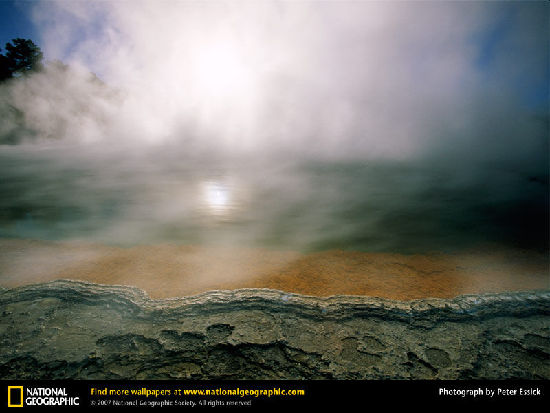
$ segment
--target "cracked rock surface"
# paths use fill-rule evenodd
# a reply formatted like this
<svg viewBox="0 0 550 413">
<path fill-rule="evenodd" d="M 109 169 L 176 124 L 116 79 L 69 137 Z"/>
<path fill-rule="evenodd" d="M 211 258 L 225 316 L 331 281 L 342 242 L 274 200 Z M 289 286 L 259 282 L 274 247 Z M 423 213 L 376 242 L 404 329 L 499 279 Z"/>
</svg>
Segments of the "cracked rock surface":
<svg viewBox="0 0 550 413">
<path fill-rule="evenodd" d="M 264 289 L 245 289 L 229 291 L 214 291 L 195 296 L 175 299 L 152 300 L 141 290 L 132 287 L 103 285 L 61 279 L 53 282 L 0 290 L 0 378 L 5 379 L 364 379 L 550 379 L 550 291 L 544 290 L 457 297 L 453 299 L 426 299 L 405 302 L 358 296 L 311 297 Z"/>
</svg>

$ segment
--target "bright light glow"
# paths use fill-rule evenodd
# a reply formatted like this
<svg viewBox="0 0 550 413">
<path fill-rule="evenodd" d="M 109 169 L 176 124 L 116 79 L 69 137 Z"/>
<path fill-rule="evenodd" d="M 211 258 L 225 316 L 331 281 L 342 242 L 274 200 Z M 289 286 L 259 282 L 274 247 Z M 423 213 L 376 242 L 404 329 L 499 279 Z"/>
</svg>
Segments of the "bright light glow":
<svg viewBox="0 0 550 413">
<path fill-rule="evenodd" d="M 225 185 L 219 182 L 213 182 L 212 181 L 204 183 L 204 195 L 205 201 L 211 212 L 217 215 L 227 213 L 230 208 L 230 197 L 229 188 Z"/>
<path fill-rule="evenodd" d="M 238 49 L 229 41 L 202 48 L 196 54 L 194 63 L 193 82 L 199 93 L 205 94 L 209 97 L 220 98 L 232 98 L 246 95 L 252 92 L 253 78 L 252 70 L 246 65 L 243 58 Z"/>
</svg>

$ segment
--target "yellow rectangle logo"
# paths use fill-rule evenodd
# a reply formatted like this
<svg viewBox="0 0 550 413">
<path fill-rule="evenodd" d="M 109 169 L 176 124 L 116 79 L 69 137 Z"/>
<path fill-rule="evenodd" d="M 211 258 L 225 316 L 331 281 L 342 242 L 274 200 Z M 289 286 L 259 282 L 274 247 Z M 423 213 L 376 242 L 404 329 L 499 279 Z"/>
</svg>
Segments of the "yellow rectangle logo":
<svg viewBox="0 0 550 413">
<path fill-rule="evenodd" d="M 23 386 L 8 386 L 8 407 L 23 407 Z"/>
</svg>

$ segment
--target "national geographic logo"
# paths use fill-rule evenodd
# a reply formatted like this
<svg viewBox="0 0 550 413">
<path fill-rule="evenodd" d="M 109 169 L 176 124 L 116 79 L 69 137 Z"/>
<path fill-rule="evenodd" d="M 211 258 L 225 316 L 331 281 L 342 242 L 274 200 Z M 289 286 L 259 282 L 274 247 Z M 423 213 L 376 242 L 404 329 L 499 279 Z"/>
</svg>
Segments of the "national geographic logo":
<svg viewBox="0 0 550 413">
<path fill-rule="evenodd" d="M 80 402 L 79 397 L 69 397 L 66 388 L 58 387 L 34 387 L 14 386 L 8 386 L 8 407 L 41 406 L 79 406 Z"/>
<path fill-rule="evenodd" d="M 8 407 L 23 407 L 23 386 L 8 386 Z"/>
</svg>

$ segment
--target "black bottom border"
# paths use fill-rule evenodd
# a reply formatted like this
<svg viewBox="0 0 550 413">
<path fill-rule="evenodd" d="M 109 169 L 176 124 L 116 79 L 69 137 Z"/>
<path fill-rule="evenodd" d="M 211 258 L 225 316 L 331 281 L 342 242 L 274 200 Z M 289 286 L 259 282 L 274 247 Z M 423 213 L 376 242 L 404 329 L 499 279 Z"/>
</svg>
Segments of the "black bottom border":
<svg viewBox="0 0 550 413">
<path fill-rule="evenodd" d="M 271 380 L 267 381 L 232 380 L 209 381 L 187 380 L 177 381 L 153 380 L 19 380 L 2 380 L 5 407 L 87 409 L 164 408 L 241 408 L 245 409 L 269 407 L 324 408 L 372 407 L 379 404 L 385 407 L 399 406 L 422 407 L 429 405 L 444 406 L 493 405 L 520 406 L 549 405 L 550 380 L 440 381 L 428 380 L 334 381 L 330 380 L 304 381 Z"/>
</svg>

